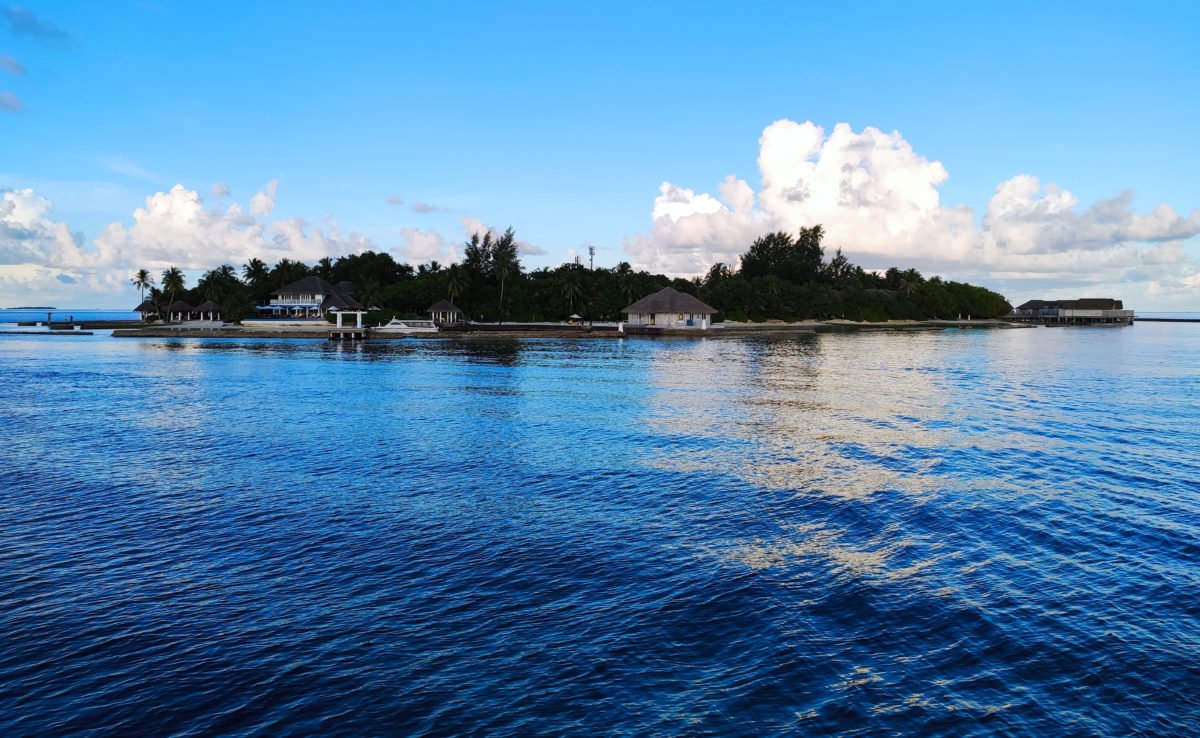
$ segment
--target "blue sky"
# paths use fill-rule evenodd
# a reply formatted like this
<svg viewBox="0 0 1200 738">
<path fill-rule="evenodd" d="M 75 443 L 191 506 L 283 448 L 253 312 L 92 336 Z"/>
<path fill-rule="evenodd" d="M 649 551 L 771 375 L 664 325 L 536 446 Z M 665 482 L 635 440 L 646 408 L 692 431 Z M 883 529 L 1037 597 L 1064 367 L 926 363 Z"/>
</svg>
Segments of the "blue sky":
<svg viewBox="0 0 1200 738">
<path fill-rule="evenodd" d="M 594 242 L 599 265 L 628 260 L 647 268 L 686 275 L 742 251 L 756 232 L 816 217 L 834 223 L 830 239 L 866 266 L 907 265 L 987 284 L 1013 298 L 1115 293 L 1146 309 L 1200 309 L 1196 232 L 1200 232 L 1199 146 L 1200 11 L 1192 4 L 867 3 L 837 8 L 794 3 L 531 3 L 385 4 L 29 2 L 0 16 L 0 93 L 0 188 L 10 192 L 9 245 L 0 244 L 0 303 L 47 298 L 74 304 L 124 305 L 130 293 L 116 291 L 128 266 L 158 266 L 173 241 L 188 269 L 201 269 L 205 254 L 233 259 L 257 248 L 236 229 L 260 228 L 278 258 L 286 241 L 298 256 L 371 247 L 405 258 L 449 258 L 472 226 L 515 227 L 526 246 L 526 266 L 554 265 Z M 806 177 L 789 164 L 760 168 L 760 137 L 786 148 L 811 135 L 776 121 L 813 122 L 827 170 L 860 171 L 858 206 L 892 210 L 876 218 L 847 211 L 769 203 L 768 170 L 779 194 L 835 186 L 835 175 Z M 190 206 L 227 218 L 186 234 L 175 185 L 196 196 Z M 728 174 L 743 180 L 755 198 L 741 213 L 718 190 Z M 1005 218 L 986 218 L 999 186 L 1023 174 L 1038 183 L 993 205 Z M 275 180 L 278 190 L 252 219 L 250 200 Z M 922 162 L 939 162 L 947 176 L 916 173 Z M 163 194 L 139 228 L 134 211 Z M 437 212 L 413 212 L 415 202 L 436 206 Z M 229 186 L 229 198 L 212 194 L 216 183 Z M 1092 206 L 1128 192 L 1119 205 Z M 275 224 L 303 218 L 301 230 Z M 61 247 L 64 228 L 76 248 Z M 907 218 L 914 206 L 929 217 Z"/>
</svg>

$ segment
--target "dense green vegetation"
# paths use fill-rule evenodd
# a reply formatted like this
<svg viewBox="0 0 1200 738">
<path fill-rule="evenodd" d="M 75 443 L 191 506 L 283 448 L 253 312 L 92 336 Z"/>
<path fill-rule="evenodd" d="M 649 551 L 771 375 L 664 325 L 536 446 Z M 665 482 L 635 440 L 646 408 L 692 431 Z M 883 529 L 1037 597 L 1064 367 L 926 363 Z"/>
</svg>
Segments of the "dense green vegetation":
<svg viewBox="0 0 1200 738">
<path fill-rule="evenodd" d="M 592 269 L 576 264 L 525 271 L 520 261 L 514 232 L 476 234 L 465 245 L 463 262 L 446 268 L 436 262 L 414 266 L 397 262 L 389 254 L 369 251 L 336 259 L 325 258 L 312 266 L 286 259 L 272 266 L 254 258 L 239 270 L 227 264 L 206 272 L 192 289 L 185 289 L 180 271 L 172 267 L 164 272 L 161 286 L 154 286 L 143 269 L 130 281 L 163 308 L 180 298 L 194 305 L 209 299 L 219 303 L 226 315 L 246 316 L 280 287 L 312 274 L 336 283 L 347 279 L 356 285 L 356 299 L 365 306 L 383 308 L 383 315 L 422 316 L 430 305 L 447 297 L 461 307 L 472 320 L 509 321 L 562 320 L 575 312 L 592 320 L 618 320 L 623 307 L 665 286 L 693 294 L 720 311 L 718 319 L 746 320 L 843 318 L 858 320 L 994 317 L 1010 312 L 1011 306 L 1002 296 L 980 287 L 923 276 L 914 269 L 890 269 L 880 275 L 850 263 L 839 250 L 827 261 L 822 244 L 824 233 L 820 225 L 802 229 L 797 236 L 777 231 L 755 239 L 736 267 L 716 263 L 703 278 L 689 280 L 633 270 L 625 261 L 610 269 Z"/>
</svg>

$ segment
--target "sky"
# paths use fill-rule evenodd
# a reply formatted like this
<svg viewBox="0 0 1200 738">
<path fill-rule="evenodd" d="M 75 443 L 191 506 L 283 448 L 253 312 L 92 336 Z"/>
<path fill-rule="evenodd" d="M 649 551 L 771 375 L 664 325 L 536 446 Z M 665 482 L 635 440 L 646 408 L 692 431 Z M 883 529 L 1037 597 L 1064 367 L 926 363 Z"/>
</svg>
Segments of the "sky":
<svg viewBox="0 0 1200 738">
<path fill-rule="evenodd" d="M 298 3 L 0 2 L 0 304 L 118 308 L 138 302 L 129 278 L 139 268 L 183 267 L 191 280 L 220 263 L 316 259 L 373 249 L 411 263 L 454 262 L 472 231 L 515 228 L 525 268 L 556 266 L 595 245 L 597 267 L 628 261 L 639 268 L 681 276 L 702 275 L 715 261 L 730 264 L 763 232 L 824 225 L 827 253 L 839 248 L 865 268 L 909 267 L 994 288 L 1015 304 L 1031 298 L 1118 297 L 1137 310 L 1200 310 L 1200 10 L 1196 3 L 753 3 Z"/>
</svg>

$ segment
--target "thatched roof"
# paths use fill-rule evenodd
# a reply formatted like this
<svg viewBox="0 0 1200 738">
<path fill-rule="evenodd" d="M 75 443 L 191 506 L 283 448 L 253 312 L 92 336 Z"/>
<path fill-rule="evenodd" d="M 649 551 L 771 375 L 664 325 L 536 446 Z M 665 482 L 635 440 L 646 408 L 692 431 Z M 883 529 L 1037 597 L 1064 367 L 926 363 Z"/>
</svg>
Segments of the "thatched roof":
<svg viewBox="0 0 1200 738">
<path fill-rule="evenodd" d="M 324 279 L 314 275 L 305 277 L 290 284 L 272 293 L 272 295 L 277 296 L 289 294 L 316 294 L 327 295 L 336 293 L 334 286 Z"/>
<path fill-rule="evenodd" d="M 321 303 L 320 308 L 323 311 L 336 310 L 357 310 L 362 309 L 361 304 L 348 295 L 340 294 L 336 291 L 327 295 Z"/>
<path fill-rule="evenodd" d="M 679 292 L 669 286 L 655 293 L 643 298 L 622 310 L 621 313 L 632 314 L 671 313 L 712 314 L 718 312 L 692 295 Z"/>
<path fill-rule="evenodd" d="M 173 313 L 190 313 L 194 311 L 194 308 L 185 301 L 179 300 L 170 305 L 166 312 Z"/>
<path fill-rule="evenodd" d="M 145 300 L 140 305 L 133 309 L 133 312 L 142 313 L 155 313 L 158 309 L 151 301 Z"/>
<path fill-rule="evenodd" d="M 444 299 L 427 308 L 427 312 L 457 312 L 461 313 L 463 311 L 448 300 Z"/>
<path fill-rule="evenodd" d="M 213 301 L 209 300 L 193 309 L 194 312 L 205 313 L 217 313 L 221 312 L 221 306 Z"/>
</svg>

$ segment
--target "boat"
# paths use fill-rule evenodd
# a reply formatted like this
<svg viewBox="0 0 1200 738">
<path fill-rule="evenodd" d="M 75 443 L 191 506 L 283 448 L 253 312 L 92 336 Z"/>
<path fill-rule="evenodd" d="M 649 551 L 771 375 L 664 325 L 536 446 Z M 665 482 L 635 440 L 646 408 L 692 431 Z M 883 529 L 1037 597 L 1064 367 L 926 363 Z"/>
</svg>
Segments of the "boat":
<svg viewBox="0 0 1200 738">
<path fill-rule="evenodd" d="M 405 335 L 437 333 L 439 328 L 432 320 L 407 319 L 403 320 L 394 318 L 387 323 L 371 330 L 371 334 L 392 334 Z"/>
</svg>

